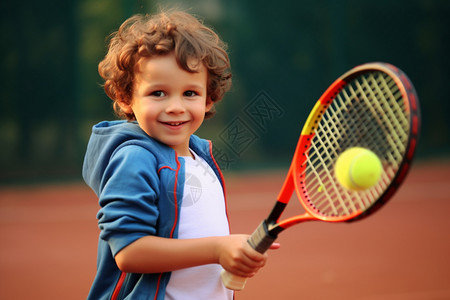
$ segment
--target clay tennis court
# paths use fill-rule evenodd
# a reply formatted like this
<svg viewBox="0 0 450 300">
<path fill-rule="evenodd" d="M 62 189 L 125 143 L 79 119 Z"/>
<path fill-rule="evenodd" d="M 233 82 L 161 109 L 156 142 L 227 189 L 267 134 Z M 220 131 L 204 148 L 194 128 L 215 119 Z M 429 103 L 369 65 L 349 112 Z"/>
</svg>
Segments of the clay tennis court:
<svg viewBox="0 0 450 300">
<path fill-rule="evenodd" d="M 405 183 L 388 205 L 375 215 L 358 223 L 346 224 L 304 223 L 285 232 L 277 239 L 282 245 L 281 249 L 271 252 L 268 264 L 256 277 L 248 281 L 246 289 L 236 295 L 238 300 L 263 299 L 340 299 L 389 300 L 450 299 L 450 164 L 441 162 L 427 163 L 422 162 L 415 164 Z M 97 239 L 98 231 L 95 218 L 97 207 L 95 194 L 81 183 L 64 184 L 0 189 L 0 299 L 85 299 L 95 272 Z M 270 210 L 284 179 L 285 171 L 251 173 L 226 176 L 230 219 L 233 233 L 251 233 Z M 298 214 L 299 204 L 294 201 L 287 213 Z"/>
</svg>

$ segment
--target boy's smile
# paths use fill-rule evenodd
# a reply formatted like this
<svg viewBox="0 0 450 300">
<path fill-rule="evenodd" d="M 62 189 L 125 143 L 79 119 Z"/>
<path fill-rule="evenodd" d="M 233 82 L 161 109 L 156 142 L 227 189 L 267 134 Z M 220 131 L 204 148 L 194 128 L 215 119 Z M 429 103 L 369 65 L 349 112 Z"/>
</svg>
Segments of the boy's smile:
<svg viewBox="0 0 450 300">
<path fill-rule="evenodd" d="M 121 103 L 119 104 L 125 112 L 134 114 L 139 125 L 147 134 L 172 148 L 181 156 L 190 156 L 189 147 L 190 136 L 200 127 L 204 119 L 205 113 L 211 109 L 213 103 L 207 98 L 207 72 L 203 64 L 194 65 L 198 61 L 190 60 L 191 66 L 196 66 L 197 72 L 191 73 L 181 68 L 177 63 L 173 52 L 166 55 L 155 56 L 144 60 L 140 63 L 140 72 L 136 73 L 131 104 Z"/>
</svg>

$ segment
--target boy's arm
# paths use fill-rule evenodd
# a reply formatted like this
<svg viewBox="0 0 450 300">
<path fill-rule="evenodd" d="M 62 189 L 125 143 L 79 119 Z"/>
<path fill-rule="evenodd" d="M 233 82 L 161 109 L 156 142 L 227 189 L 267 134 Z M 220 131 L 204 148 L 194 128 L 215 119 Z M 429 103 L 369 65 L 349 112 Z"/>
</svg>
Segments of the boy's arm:
<svg viewBox="0 0 450 300">
<path fill-rule="evenodd" d="M 129 273 L 154 273 L 167 272 L 179 269 L 207 264 L 221 264 L 224 269 L 236 275 L 244 277 L 252 277 L 265 263 L 267 258 L 267 254 L 260 254 L 250 247 L 247 242 L 248 235 L 229 235 L 231 236 L 210 237 L 194 239 L 172 239 L 153 236 L 146 236 L 139 239 L 126 247 L 116 254 L 115 259 L 118 266 L 121 271 Z"/>
</svg>

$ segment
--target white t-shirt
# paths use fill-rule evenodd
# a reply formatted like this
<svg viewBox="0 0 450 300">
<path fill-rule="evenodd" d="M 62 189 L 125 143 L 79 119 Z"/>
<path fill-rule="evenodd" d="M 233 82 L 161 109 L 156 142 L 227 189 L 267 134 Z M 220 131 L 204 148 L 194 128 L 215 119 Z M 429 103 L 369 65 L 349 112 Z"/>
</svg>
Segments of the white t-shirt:
<svg viewBox="0 0 450 300">
<path fill-rule="evenodd" d="M 202 158 L 198 156 L 191 150 L 196 159 L 189 157 L 183 157 L 185 161 L 185 183 L 179 222 L 178 238 L 182 239 L 197 238 L 215 236 L 224 236 L 229 234 L 229 226 L 227 217 L 223 192 L 220 182 L 212 169 Z M 166 294 L 165 299 L 174 300 L 233 299 L 233 292 L 225 288 L 220 278 L 220 274 L 222 267 L 218 264 L 209 264 L 190 268 L 173 271 L 169 282 L 166 288 Z"/>
</svg>

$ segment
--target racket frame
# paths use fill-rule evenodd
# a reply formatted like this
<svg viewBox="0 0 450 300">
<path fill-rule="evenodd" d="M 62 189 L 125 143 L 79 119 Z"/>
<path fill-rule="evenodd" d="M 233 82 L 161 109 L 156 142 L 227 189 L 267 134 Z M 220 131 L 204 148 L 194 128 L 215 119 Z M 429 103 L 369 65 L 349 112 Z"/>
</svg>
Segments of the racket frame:
<svg viewBox="0 0 450 300">
<path fill-rule="evenodd" d="M 261 253 L 266 252 L 277 237 L 280 232 L 296 224 L 308 221 L 319 220 L 330 222 L 351 222 L 360 220 L 377 211 L 394 195 L 405 178 L 410 168 L 417 144 L 420 128 L 420 113 L 417 95 L 413 86 L 407 76 L 399 68 L 387 63 L 375 62 L 361 65 L 350 70 L 337 79 L 323 94 L 315 104 L 306 121 L 298 141 L 291 165 L 283 185 L 277 197 L 277 201 L 268 217 L 257 228 L 248 241 L 252 248 Z M 405 153 L 400 167 L 388 186 L 374 203 L 364 211 L 359 210 L 344 216 L 330 216 L 320 213 L 313 205 L 309 198 L 304 179 L 307 157 L 307 153 L 315 134 L 316 127 L 322 118 L 324 113 L 344 87 L 356 77 L 368 71 L 379 71 L 387 74 L 394 79 L 405 101 L 404 106 L 410 111 L 409 125 L 410 129 Z M 291 198 L 294 190 L 306 213 L 279 221 L 279 219 Z M 247 279 L 222 271 L 222 279 L 226 286 L 235 290 L 240 290 L 244 288 Z"/>
<path fill-rule="evenodd" d="M 272 211 L 266 221 L 268 232 L 271 236 L 276 236 L 282 231 L 296 224 L 307 221 L 316 220 L 320 220 L 328 222 L 351 222 L 360 220 L 375 212 L 385 204 L 396 192 L 408 173 L 414 155 L 419 133 L 420 125 L 420 114 L 419 107 L 415 90 L 407 76 L 399 69 L 391 64 L 377 62 L 360 65 L 354 68 L 345 73 L 334 82 L 323 94 L 315 104 L 306 121 L 299 138 L 291 165 L 283 186 L 278 196 L 277 201 Z M 328 106 L 331 105 L 335 98 L 350 81 L 361 74 L 369 71 L 379 71 L 387 74 L 394 79 L 405 101 L 404 106 L 411 112 L 410 123 L 410 132 L 403 161 L 393 180 L 376 202 L 370 207 L 364 211 L 358 210 L 351 214 L 343 216 L 330 216 L 324 215 L 317 211 L 309 200 L 303 176 L 306 167 L 307 153 L 315 134 L 316 128 Z M 294 190 L 295 190 L 299 200 L 305 210 L 304 214 L 286 219 L 280 222 L 279 219 L 287 204 L 289 202 Z"/>
</svg>

